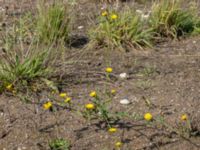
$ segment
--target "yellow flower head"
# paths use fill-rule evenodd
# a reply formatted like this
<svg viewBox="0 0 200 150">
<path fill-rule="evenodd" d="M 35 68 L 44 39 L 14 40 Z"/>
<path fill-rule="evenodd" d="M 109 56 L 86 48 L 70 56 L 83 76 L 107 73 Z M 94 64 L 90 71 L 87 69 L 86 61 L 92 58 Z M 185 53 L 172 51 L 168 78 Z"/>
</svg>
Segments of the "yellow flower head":
<svg viewBox="0 0 200 150">
<path fill-rule="evenodd" d="M 111 133 L 113 133 L 117 131 L 117 128 L 109 128 L 108 132 L 109 131 Z"/>
<path fill-rule="evenodd" d="M 113 88 L 111 91 L 111 94 L 115 94 L 116 92 L 115 88 L 114 90 Z"/>
<path fill-rule="evenodd" d="M 116 142 L 115 145 L 116 147 L 120 147 L 124 144 L 121 142 Z"/>
<path fill-rule="evenodd" d="M 95 91 L 93 91 L 90 93 L 90 97 L 96 97 L 97 95 Z"/>
<path fill-rule="evenodd" d="M 12 90 L 12 92 L 15 96 L 17 92 L 16 90 Z"/>
<path fill-rule="evenodd" d="M 151 113 L 147 113 L 144 115 L 144 119 L 148 121 L 150 121 L 154 118 L 153 117 Z"/>
<path fill-rule="evenodd" d="M 113 69 L 111 67 L 107 67 L 105 71 L 108 73 L 112 73 Z"/>
<path fill-rule="evenodd" d="M 85 107 L 86 109 L 91 110 L 95 109 L 95 108 L 94 104 L 90 103 L 88 104 L 86 104 Z"/>
<path fill-rule="evenodd" d="M 184 113 L 181 117 L 181 120 L 186 121 L 188 118 L 189 117 L 185 114 Z"/>
<path fill-rule="evenodd" d="M 52 94 L 56 94 L 58 92 L 56 90 L 52 90 L 51 93 Z"/>
<path fill-rule="evenodd" d="M 10 84 L 6 86 L 6 89 L 10 91 L 13 89 L 13 85 L 11 84 Z"/>
<path fill-rule="evenodd" d="M 112 20 L 115 20 L 119 17 L 115 14 L 112 14 L 111 17 Z"/>
<path fill-rule="evenodd" d="M 107 13 L 109 12 L 105 11 L 100 14 L 103 16 L 107 16 L 109 14 Z"/>
<path fill-rule="evenodd" d="M 43 106 L 44 109 L 47 110 L 51 108 L 52 108 L 52 102 L 49 101 L 49 102 L 44 103 Z"/>
<path fill-rule="evenodd" d="M 67 97 L 67 93 L 60 93 L 59 96 L 63 98 L 66 98 Z"/>
<path fill-rule="evenodd" d="M 64 102 L 67 103 L 69 103 L 71 101 L 71 97 L 67 97 Z"/>
</svg>

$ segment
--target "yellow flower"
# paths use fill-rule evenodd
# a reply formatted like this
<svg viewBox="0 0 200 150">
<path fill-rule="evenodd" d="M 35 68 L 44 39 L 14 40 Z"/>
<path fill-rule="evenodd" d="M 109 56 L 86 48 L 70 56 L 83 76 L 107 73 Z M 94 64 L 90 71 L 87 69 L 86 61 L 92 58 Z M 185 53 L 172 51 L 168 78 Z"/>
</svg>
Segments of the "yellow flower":
<svg viewBox="0 0 200 150">
<path fill-rule="evenodd" d="M 109 12 L 105 11 L 100 14 L 103 16 L 107 16 L 109 14 L 107 13 Z"/>
<path fill-rule="evenodd" d="M 6 89 L 10 91 L 13 89 L 13 85 L 11 84 L 10 84 L 6 86 Z"/>
<path fill-rule="evenodd" d="M 15 96 L 17 92 L 16 90 L 12 90 L 12 92 Z"/>
<path fill-rule="evenodd" d="M 65 93 L 60 93 L 59 96 L 65 98 L 67 97 L 67 94 Z"/>
<path fill-rule="evenodd" d="M 52 102 L 47 102 L 43 104 L 43 108 L 46 110 L 50 109 L 51 107 L 52 109 Z"/>
<path fill-rule="evenodd" d="M 112 20 L 115 20 L 119 17 L 115 14 L 112 14 L 111 17 Z"/>
<path fill-rule="evenodd" d="M 52 94 L 56 94 L 58 92 L 56 90 L 52 90 L 51 92 Z"/>
<path fill-rule="evenodd" d="M 148 121 L 150 121 L 154 118 L 153 117 L 151 113 L 147 113 L 144 115 L 144 119 Z"/>
<path fill-rule="evenodd" d="M 111 94 L 115 94 L 116 92 L 115 88 L 114 90 L 113 88 L 111 91 Z"/>
<path fill-rule="evenodd" d="M 115 145 L 117 147 L 121 147 L 123 143 L 121 142 L 116 142 Z"/>
<path fill-rule="evenodd" d="M 181 116 L 181 120 L 186 121 L 188 118 L 186 114 L 184 114 Z"/>
<path fill-rule="evenodd" d="M 69 103 L 71 101 L 71 97 L 67 97 L 64 102 L 67 103 Z"/>
<path fill-rule="evenodd" d="M 90 97 L 96 97 L 97 95 L 95 91 L 93 91 L 90 93 Z"/>
<path fill-rule="evenodd" d="M 111 133 L 113 133 L 117 131 L 117 128 L 109 128 L 108 132 L 109 131 Z"/>
<path fill-rule="evenodd" d="M 110 67 L 107 67 L 105 71 L 108 73 L 110 73 L 114 70 Z"/>
<path fill-rule="evenodd" d="M 86 109 L 91 110 L 95 109 L 95 108 L 94 104 L 90 103 L 85 105 Z"/>
</svg>

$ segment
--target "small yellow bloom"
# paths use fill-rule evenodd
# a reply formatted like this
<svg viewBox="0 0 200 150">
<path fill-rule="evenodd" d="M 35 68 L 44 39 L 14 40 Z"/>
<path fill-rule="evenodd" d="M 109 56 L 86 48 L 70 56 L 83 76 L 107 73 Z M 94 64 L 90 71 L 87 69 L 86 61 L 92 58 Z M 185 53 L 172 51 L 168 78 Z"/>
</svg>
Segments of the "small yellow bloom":
<svg viewBox="0 0 200 150">
<path fill-rule="evenodd" d="M 53 94 L 56 94 L 56 90 L 54 90 L 50 92 Z"/>
<path fill-rule="evenodd" d="M 60 93 L 59 96 L 65 98 L 67 97 L 67 94 L 65 93 Z"/>
<path fill-rule="evenodd" d="M 116 92 L 115 88 L 114 90 L 113 88 L 111 91 L 111 94 L 115 94 Z"/>
<path fill-rule="evenodd" d="M 123 143 L 121 142 L 116 142 L 115 145 L 117 147 L 121 147 Z"/>
<path fill-rule="evenodd" d="M 50 109 L 51 107 L 52 109 L 52 102 L 47 102 L 43 104 L 43 108 L 46 110 Z"/>
<path fill-rule="evenodd" d="M 186 114 L 184 114 L 181 116 L 181 120 L 186 121 L 188 118 Z"/>
<path fill-rule="evenodd" d="M 64 102 L 67 103 L 69 103 L 71 101 L 71 97 L 67 97 Z"/>
<path fill-rule="evenodd" d="M 93 91 L 90 93 L 90 97 L 96 97 L 97 95 L 95 91 Z"/>
<path fill-rule="evenodd" d="M 147 113 L 144 115 L 144 119 L 148 121 L 150 121 L 154 118 L 153 117 L 151 113 Z"/>
<path fill-rule="evenodd" d="M 103 16 L 107 16 L 109 14 L 107 13 L 109 12 L 105 11 L 100 14 Z"/>
<path fill-rule="evenodd" d="M 119 17 L 115 14 L 112 14 L 111 17 L 112 20 L 115 20 Z"/>
<path fill-rule="evenodd" d="M 10 91 L 13 89 L 13 85 L 11 84 L 10 84 L 6 86 L 6 89 Z"/>
<path fill-rule="evenodd" d="M 95 108 L 94 104 L 90 103 L 85 105 L 86 109 L 91 110 L 95 109 Z"/>
<path fill-rule="evenodd" d="M 17 93 L 17 91 L 16 90 L 12 90 L 12 92 L 15 96 Z"/>
<path fill-rule="evenodd" d="M 108 132 L 109 131 L 111 133 L 113 133 L 117 131 L 117 128 L 109 128 Z"/>
<path fill-rule="evenodd" d="M 114 70 L 110 67 L 107 67 L 105 71 L 108 73 L 110 73 Z"/>
</svg>

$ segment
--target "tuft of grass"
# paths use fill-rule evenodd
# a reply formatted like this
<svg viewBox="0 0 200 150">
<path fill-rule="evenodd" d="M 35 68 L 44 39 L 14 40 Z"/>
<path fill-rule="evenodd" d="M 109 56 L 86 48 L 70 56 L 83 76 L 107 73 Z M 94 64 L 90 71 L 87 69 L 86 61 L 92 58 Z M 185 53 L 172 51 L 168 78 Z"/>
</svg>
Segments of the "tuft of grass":
<svg viewBox="0 0 200 150">
<path fill-rule="evenodd" d="M 38 55 L 23 57 L 16 53 L 14 54 L 11 53 L 14 51 L 5 51 L 0 61 L 0 80 L 4 81 L 7 83 L 12 83 L 24 80 L 28 81 L 33 80 L 37 77 L 41 77 L 47 75 L 48 69 L 44 64 L 45 62 L 45 58 L 47 53 L 45 50 L 43 53 L 39 53 Z"/>
<path fill-rule="evenodd" d="M 31 83 L 37 80 L 46 79 L 52 76 L 58 69 L 54 66 L 62 61 L 63 55 L 63 50 L 65 42 L 69 39 L 71 24 L 70 25 L 71 20 L 70 9 L 69 5 L 62 0 L 57 1 L 52 3 L 48 3 L 44 0 L 38 2 L 36 15 L 30 12 L 24 15 L 14 19 L 13 25 L 8 27 L 4 27 L 5 31 L 1 37 L 2 44 L 3 50 L 0 54 L 0 91 L 6 88 L 7 85 L 12 84 L 15 88 L 19 88 L 23 87 L 24 83 Z"/>
<path fill-rule="evenodd" d="M 123 48 L 127 48 L 134 47 L 141 48 L 145 46 L 151 46 L 151 41 L 153 36 L 152 31 L 151 29 L 146 29 L 145 25 L 145 21 L 142 20 L 140 16 L 136 12 L 129 9 L 118 13 L 116 12 L 111 10 L 107 11 L 107 15 L 101 15 L 99 18 L 98 23 L 95 27 L 90 30 L 89 35 L 92 41 L 94 41 L 99 44 L 97 45 L 105 46 L 110 48 L 114 48 L 118 47 Z M 117 19 L 112 19 L 112 15 L 117 15 Z"/>
<path fill-rule="evenodd" d="M 149 19 L 149 26 L 156 32 L 158 36 L 166 37 L 170 37 L 175 38 L 183 35 L 190 34 L 193 32 L 197 23 L 198 18 L 198 14 L 195 7 L 192 7 L 183 9 L 182 6 L 182 1 L 180 0 L 176 0 L 168 1 L 162 0 L 158 3 L 155 3 L 152 7 L 152 12 Z"/>
<path fill-rule="evenodd" d="M 54 42 L 56 43 L 57 42 L 60 40 L 68 40 L 69 36 L 70 28 L 71 17 L 70 16 L 70 7 L 62 1 L 60 0 L 53 3 L 54 4 L 47 3 L 43 0 L 38 3 L 38 14 L 36 17 L 36 33 L 37 33 L 39 37 L 39 41 L 48 44 L 50 44 Z"/>
<path fill-rule="evenodd" d="M 199 18 L 195 27 L 194 32 L 193 30 L 193 35 L 197 35 L 200 34 L 200 18 Z"/>
<path fill-rule="evenodd" d="M 16 87 L 21 87 L 23 82 L 24 83 L 28 83 L 42 77 L 48 78 L 49 75 L 52 69 L 51 61 L 52 62 L 54 62 L 54 60 L 51 56 L 53 52 L 52 48 L 46 47 L 39 45 L 42 47 L 38 47 L 38 45 L 32 45 L 35 41 L 34 36 L 33 38 L 30 45 L 25 44 L 24 42 L 24 38 L 21 38 L 26 34 L 19 34 L 13 30 L 9 30 L 8 32 L 3 39 L 3 44 L 4 48 L 0 54 L 1 59 L 0 60 L 0 80 L 2 81 L 0 85 L 1 87 L 5 87 L 9 84 L 11 84 L 15 86 Z M 17 29 L 18 31 L 18 27 L 13 27 Z"/>
<path fill-rule="evenodd" d="M 52 141 L 49 143 L 50 150 L 69 150 L 70 149 L 70 145 L 69 142 L 63 139 L 56 139 Z"/>
</svg>

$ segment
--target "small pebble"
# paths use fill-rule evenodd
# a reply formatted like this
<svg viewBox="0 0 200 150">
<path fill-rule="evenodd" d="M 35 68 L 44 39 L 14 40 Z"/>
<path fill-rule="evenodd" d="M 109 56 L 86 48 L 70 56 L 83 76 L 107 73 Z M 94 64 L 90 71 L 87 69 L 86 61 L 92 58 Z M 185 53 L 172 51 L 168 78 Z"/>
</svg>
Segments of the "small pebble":
<svg viewBox="0 0 200 150">
<path fill-rule="evenodd" d="M 127 73 L 122 73 L 118 76 L 122 79 L 126 79 L 127 77 Z"/>
<path fill-rule="evenodd" d="M 78 26 L 78 29 L 83 29 L 85 27 L 83 26 Z"/>
<path fill-rule="evenodd" d="M 130 101 L 127 99 L 122 99 L 121 101 L 120 99 L 120 104 L 126 105 L 130 104 Z"/>
<path fill-rule="evenodd" d="M 135 11 L 138 12 L 136 13 L 143 14 L 143 11 L 138 9 L 138 10 Z"/>
<path fill-rule="evenodd" d="M 146 15 L 142 14 L 142 16 L 141 16 L 143 20 L 148 19 L 149 18 L 149 14 Z"/>
</svg>

